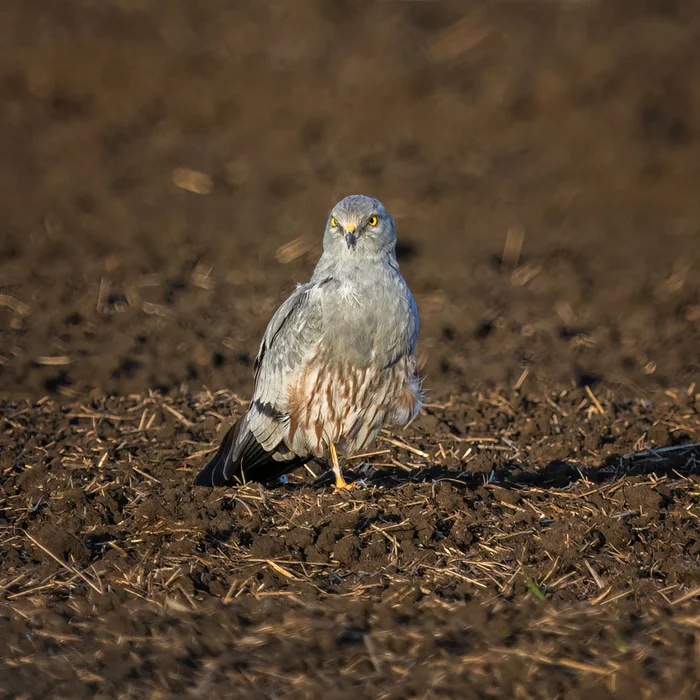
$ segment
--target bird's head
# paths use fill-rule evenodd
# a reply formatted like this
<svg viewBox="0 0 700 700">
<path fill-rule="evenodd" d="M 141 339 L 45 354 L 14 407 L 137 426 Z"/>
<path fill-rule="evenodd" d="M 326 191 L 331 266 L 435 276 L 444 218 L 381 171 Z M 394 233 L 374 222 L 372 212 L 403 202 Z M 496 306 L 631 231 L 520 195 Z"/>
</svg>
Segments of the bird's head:
<svg viewBox="0 0 700 700">
<path fill-rule="evenodd" d="M 394 251 L 396 242 L 396 230 L 394 220 L 382 204 L 376 199 L 361 195 L 351 195 L 340 201 L 332 210 L 329 216 L 324 237 L 324 250 L 341 256 L 373 258 L 381 257 Z"/>
</svg>

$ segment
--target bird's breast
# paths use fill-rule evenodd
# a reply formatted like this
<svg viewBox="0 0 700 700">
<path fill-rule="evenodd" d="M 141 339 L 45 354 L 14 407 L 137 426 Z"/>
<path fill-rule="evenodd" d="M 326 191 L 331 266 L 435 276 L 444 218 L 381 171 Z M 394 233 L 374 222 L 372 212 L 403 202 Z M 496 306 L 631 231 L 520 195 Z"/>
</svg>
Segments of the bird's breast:
<svg viewBox="0 0 700 700">
<path fill-rule="evenodd" d="M 411 308 L 405 293 L 405 286 L 399 285 L 392 279 L 371 279 L 338 281 L 324 300 L 322 347 L 331 357 L 360 366 L 371 364 L 382 366 L 390 363 L 390 359 L 408 350 L 411 319 Z"/>
</svg>

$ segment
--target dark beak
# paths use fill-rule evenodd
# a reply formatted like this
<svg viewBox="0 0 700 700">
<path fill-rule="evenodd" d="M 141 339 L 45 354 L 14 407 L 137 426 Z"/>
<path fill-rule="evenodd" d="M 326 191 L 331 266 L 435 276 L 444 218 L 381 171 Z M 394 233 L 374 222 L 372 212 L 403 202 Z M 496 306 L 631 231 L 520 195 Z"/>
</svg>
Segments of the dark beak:
<svg viewBox="0 0 700 700">
<path fill-rule="evenodd" d="M 356 245 L 357 239 L 356 233 L 352 231 L 346 231 L 345 238 L 348 248 L 354 250 Z"/>
</svg>

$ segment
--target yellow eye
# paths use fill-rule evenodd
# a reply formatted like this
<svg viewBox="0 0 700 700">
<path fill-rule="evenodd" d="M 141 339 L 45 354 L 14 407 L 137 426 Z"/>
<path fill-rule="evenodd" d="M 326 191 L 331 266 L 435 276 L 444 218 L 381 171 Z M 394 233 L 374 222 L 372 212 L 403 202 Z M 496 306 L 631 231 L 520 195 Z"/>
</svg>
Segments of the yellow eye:
<svg viewBox="0 0 700 700">
<path fill-rule="evenodd" d="M 372 215 L 368 220 L 368 225 L 372 227 L 376 226 L 378 222 L 378 220 L 377 216 Z"/>
<path fill-rule="evenodd" d="M 331 217 L 331 226 L 334 228 L 338 227 L 336 219 L 333 217 Z"/>
</svg>

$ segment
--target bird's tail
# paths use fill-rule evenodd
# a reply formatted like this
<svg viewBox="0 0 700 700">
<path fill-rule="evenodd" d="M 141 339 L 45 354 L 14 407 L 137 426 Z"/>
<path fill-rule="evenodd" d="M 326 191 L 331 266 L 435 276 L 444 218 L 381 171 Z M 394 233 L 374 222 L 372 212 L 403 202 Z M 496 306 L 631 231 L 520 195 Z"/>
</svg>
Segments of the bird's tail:
<svg viewBox="0 0 700 700">
<path fill-rule="evenodd" d="M 198 486 L 216 487 L 221 486 L 243 485 L 248 482 L 271 483 L 281 476 L 306 463 L 311 458 L 294 456 L 290 459 L 281 459 L 277 451 L 267 452 L 248 428 L 245 415 L 235 423 L 226 433 L 216 454 L 201 470 L 195 478 L 194 484 Z"/>
</svg>

